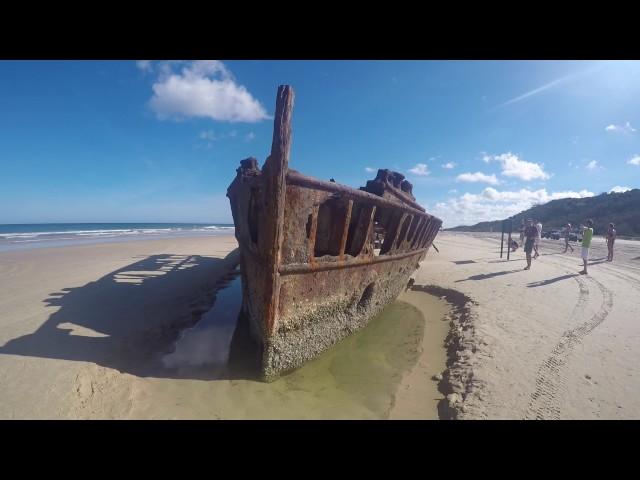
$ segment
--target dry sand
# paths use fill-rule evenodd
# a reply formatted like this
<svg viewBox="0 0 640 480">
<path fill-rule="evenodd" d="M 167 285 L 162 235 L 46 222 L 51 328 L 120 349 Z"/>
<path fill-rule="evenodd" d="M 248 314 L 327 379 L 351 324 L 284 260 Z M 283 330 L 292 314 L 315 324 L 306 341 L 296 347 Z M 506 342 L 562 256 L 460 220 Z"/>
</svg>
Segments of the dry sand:
<svg viewBox="0 0 640 480">
<path fill-rule="evenodd" d="M 446 354 L 442 342 L 448 331 L 447 304 L 439 298 L 419 292 L 407 291 L 374 322 L 294 373 L 268 385 L 242 378 L 219 378 L 208 370 L 171 371 L 160 367 L 163 356 L 172 351 L 178 332 L 194 324 L 211 305 L 216 288 L 236 261 L 236 239 L 231 235 L 205 238 L 185 238 L 37 249 L 1 253 L 0 263 L 0 418 L 102 418 L 106 419 L 227 418 L 437 418 L 437 403 L 443 399 L 431 377 L 445 369 Z"/>
<path fill-rule="evenodd" d="M 212 296 L 217 281 L 234 262 L 236 242 L 232 235 L 204 238 L 144 241 L 15 251 L 0 253 L 0 418 L 125 418 L 132 407 L 134 382 L 144 374 L 150 348 L 161 346 L 174 334 L 168 325 L 178 328 L 193 322 L 200 301 Z"/>
<path fill-rule="evenodd" d="M 441 233 L 435 240 L 441 254 L 431 254 L 416 276 L 416 283 L 457 290 L 468 297 L 464 318 L 455 332 L 451 352 L 457 359 L 445 379 L 452 392 L 449 404 L 454 418 L 531 419 L 640 419 L 640 377 L 637 366 L 640 361 L 640 242 L 617 240 L 615 262 L 606 262 L 606 248 L 602 238 L 594 239 L 588 276 L 577 275 L 582 263 L 577 247 L 575 253 L 562 254 L 564 247 L 561 241 L 546 240 L 541 243 L 541 257 L 534 261 L 530 271 L 523 271 L 526 257 L 520 248 L 509 260 L 499 258 L 500 242 L 499 234 L 475 234 Z"/>
</svg>

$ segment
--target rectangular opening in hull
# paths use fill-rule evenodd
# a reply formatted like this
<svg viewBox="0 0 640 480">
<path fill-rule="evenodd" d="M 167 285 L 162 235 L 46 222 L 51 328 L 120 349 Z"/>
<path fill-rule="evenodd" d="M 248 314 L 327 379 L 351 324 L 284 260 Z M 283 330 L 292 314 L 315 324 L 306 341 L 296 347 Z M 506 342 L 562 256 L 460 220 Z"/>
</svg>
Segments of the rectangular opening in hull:
<svg viewBox="0 0 640 480">
<path fill-rule="evenodd" d="M 340 198 L 330 198 L 321 204 L 318 209 L 317 224 L 314 251 L 314 257 L 320 257 L 328 255 L 335 256 L 339 256 L 343 236 L 348 207 L 348 202 Z"/>
<path fill-rule="evenodd" d="M 372 217 L 375 211 L 376 207 L 358 202 L 354 202 L 352 210 L 347 241 L 346 246 L 345 253 L 354 257 L 360 255 L 369 237 L 372 221 Z"/>
</svg>

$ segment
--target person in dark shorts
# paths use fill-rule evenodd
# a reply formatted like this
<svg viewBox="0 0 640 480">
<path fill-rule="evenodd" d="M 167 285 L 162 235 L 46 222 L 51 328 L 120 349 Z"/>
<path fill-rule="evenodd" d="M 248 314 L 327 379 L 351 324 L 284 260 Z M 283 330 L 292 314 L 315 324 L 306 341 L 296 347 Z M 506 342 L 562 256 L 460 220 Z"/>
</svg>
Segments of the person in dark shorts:
<svg viewBox="0 0 640 480">
<path fill-rule="evenodd" d="M 606 241 L 607 239 L 608 254 L 607 261 L 613 261 L 613 256 L 614 244 L 616 237 L 617 233 L 614 224 L 610 222 L 607 232 Z"/>
<path fill-rule="evenodd" d="M 531 254 L 534 248 L 534 245 L 538 234 L 538 230 L 534 224 L 532 219 L 528 219 L 524 232 L 525 241 L 524 248 L 526 255 L 527 265 L 523 270 L 529 270 L 531 266 L 531 261 L 532 259 Z"/>
</svg>

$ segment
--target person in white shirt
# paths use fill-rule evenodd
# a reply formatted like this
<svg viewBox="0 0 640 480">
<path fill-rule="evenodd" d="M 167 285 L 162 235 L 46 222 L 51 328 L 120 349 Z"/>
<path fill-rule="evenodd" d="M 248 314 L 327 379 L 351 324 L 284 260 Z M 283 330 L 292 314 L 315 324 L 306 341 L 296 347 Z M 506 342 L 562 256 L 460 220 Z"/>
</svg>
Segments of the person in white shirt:
<svg viewBox="0 0 640 480">
<path fill-rule="evenodd" d="M 570 243 L 571 228 L 572 228 L 570 223 L 568 223 L 565 228 L 564 232 L 565 238 L 565 249 L 563 253 L 566 253 L 568 249 L 571 249 L 571 252 L 575 251 L 574 250 Z"/>
<path fill-rule="evenodd" d="M 538 251 L 540 239 L 541 239 L 542 227 L 542 225 L 539 221 L 536 225 L 537 233 L 535 240 L 534 245 L 535 254 L 533 258 L 537 258 L 539 255 L 539 251 Z"/>
</svg>

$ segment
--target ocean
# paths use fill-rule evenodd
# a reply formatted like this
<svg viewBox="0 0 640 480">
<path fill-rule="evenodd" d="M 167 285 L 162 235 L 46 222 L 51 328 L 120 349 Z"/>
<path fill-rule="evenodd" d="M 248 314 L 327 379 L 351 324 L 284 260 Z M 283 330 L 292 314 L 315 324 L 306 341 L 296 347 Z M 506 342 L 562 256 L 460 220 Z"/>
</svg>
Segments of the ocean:
<svg viewBox="0 0 640 480">
<path fill-rule="evenodd" d="M 234 224 L 198 223 L 54 223 L 52 224 L 0 224 L 0 251 L 81 244 L 88 244 L 136 240 L 155 238 L 166 238 L 182 236 L 214 236 L 234 233 Z"/>
</svg>

